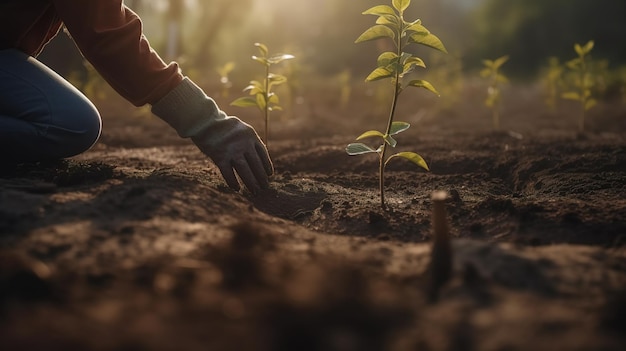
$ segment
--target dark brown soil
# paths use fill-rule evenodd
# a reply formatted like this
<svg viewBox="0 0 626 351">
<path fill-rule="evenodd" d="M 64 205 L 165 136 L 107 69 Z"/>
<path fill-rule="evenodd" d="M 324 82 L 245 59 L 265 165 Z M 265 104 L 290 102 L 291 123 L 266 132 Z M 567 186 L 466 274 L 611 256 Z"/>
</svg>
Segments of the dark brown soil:
<svg viewBox="0 0 626 351">
<path fill-rule="evenodd" d="M 2 350 L 560 350 L 623 350 L 626 346 L 626 123 L 625 105 L 618 103 L 597 107 L 588 119 L 588 133 L 576 133 L 575 114 L 566 106 L 558 113 L 547 113 L 520 97 L 503 110 L 503 132 L 490 132 L 488 112 L 473 102 L 453 110 L 411 112 L 410 102 L 403 108 L 413 127 L 398 137 L 399 149 L 419 152 L 430 165 L 431 173 L 398 159 L 389 165 L 386 180 L 387 210 L 379 205 L 376 156 L 348 157 L 343 148 L 361 132 L 384 125 L 384 119 L 361 107 L 362 120 L 352 120 L 329 102 L 311 103 L 316 109 L 300 107 L 291 119 L 273 123 L 270 148 L 276 168 L 271 189 L 256 196 L 227 189 L 216 170 L 196 148 L 155 119 L 104 111 L 105 131 L 98 146 L 75 159 L 49 164 L 21 165 L 0 171 L 0 343 Z M 447 220 L 452 242 L 452 277 L 440 289 L 433 285 L 431 259 L 431 192 L 447 190 Z M 260 129 L 252 113 L 248 120 Z"/>
</svg>

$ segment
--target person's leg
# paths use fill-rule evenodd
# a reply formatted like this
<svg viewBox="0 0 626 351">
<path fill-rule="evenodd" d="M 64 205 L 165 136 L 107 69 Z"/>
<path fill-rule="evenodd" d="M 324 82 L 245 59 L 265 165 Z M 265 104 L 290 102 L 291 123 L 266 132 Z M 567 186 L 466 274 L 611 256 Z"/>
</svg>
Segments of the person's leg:
<svg viewBox="0 0 626 351">
<path fill-rule="evenodd" d="M 0 161 L 29 162 L 59 159 L 77 155 L 89 149 L 98 139 L 101 129 L 100 115 L 94 105 L 78 90 L 56 73 L 37 60 L 17 50 L 0 50 Z"/>
</svg>

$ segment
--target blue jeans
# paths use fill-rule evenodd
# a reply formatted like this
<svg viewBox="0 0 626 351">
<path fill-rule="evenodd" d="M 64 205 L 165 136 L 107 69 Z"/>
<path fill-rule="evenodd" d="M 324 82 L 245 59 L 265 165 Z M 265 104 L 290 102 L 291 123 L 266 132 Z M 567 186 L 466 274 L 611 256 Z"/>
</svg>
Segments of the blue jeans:
<svg viewBox="0 0 626 351">
<path fill-rule="evenodd" d="M 93 146 L 98 139 L 101 131 L 101 118 L 96 108 L 82 93 L 56 73 L 34 58 L 14 49 L 0 50 L 0 161 L 8 161 L 16 163 L 42 161 L 60 159 L 80 154 Z"/>
</svg>

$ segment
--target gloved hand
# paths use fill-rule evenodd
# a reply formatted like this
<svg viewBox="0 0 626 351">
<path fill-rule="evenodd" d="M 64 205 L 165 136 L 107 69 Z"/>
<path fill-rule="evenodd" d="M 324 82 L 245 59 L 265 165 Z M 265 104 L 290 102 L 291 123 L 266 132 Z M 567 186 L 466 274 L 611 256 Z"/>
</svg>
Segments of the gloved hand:
<svg viewBox="0 0 626 351">
<path fill-rule="evenodd" d="M 191 138 L 201 151 L 211 158 L 221 171 L 223 177 L 228 185 L 235 190 L 239 190 L 240 186 L 233 170 L 237 173 L 245 185 L 252 193 L 256 193 L 261 189 L 265 189 L 269 187 L 268 177 L 273 173 L 273 168 L 266 148 L 261 141 L 254 129 L 249 125 L 234 117 L 223 117 L 210 128 Z"/>
<path fill-rule="evenodd" d="M 254 193 L 269 186 L 269 177 L 273 172 L 273 167 L 266 148 L 253 128 L 236 117 L 227 116 L 224 112 L 219 110 L 215 102 L 190 80 L 186 77 L 181 84 L 152 106 L 152 112 L 164 120 L 174 128 L 181 137 L 190 137 L 194 144 L 216 164 L 229 187 L 240 190 L 240 184 L 235 175 L 235 171 L 248 190 Z"/>
</svg>

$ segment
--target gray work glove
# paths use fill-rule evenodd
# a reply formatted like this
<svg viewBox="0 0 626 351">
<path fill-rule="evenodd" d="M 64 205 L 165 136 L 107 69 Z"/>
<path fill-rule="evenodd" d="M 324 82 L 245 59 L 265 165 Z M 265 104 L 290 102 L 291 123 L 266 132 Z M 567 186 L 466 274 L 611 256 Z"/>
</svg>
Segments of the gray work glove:
<svg viewBox="0 0 626 351">
<path fill-rule="evenodd" d="M 253 128 L 236 117 L 228 116 L 217 107 L 216 103 L 188 78 L 184 78 L 183 82 L 152 106 L 152 112 L 172 126 L 183 139 L 189 137 L 201 151 L 209 157 L 220 170 L 223 177 L 228 185 L 235 190 L 240 190 L 240 184 L 235 175 L 235 171 L 248 190 L 254 193 L 269 186 L 269 177 L 273 172 L 273 167 L 266 148 Z"/>
</svg>

